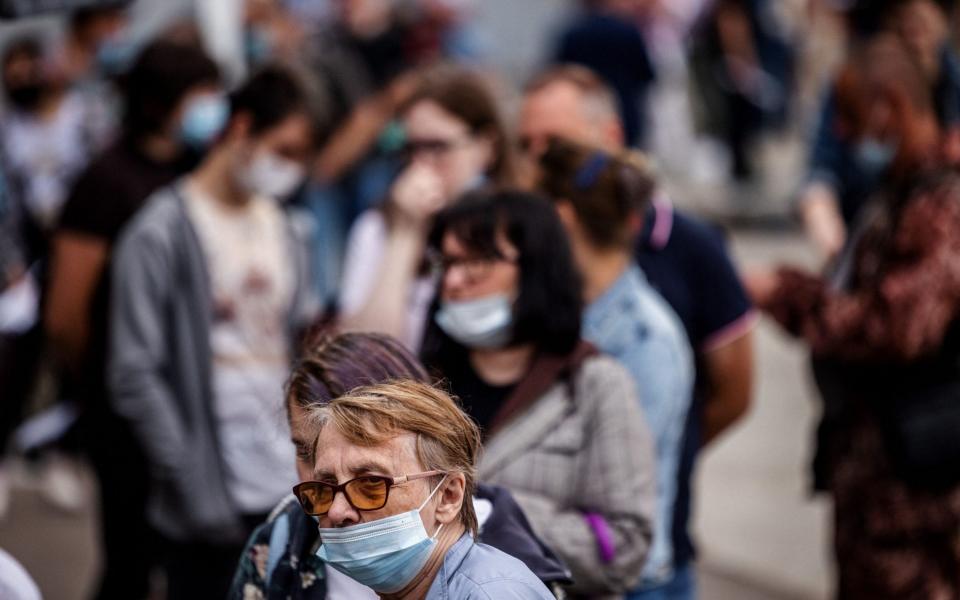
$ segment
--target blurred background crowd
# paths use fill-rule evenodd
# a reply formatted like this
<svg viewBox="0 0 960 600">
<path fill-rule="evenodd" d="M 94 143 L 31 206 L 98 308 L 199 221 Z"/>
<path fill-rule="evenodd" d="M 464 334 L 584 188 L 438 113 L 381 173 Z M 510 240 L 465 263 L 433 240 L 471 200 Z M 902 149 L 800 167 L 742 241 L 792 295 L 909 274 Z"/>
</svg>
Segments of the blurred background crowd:
<svg viewBox="0 0 960 600">
<path fill-rule="evenodd" d="M 297 480 L 282 391 L 301 332 L 329 328 L 390 334 L 442 376 L 484 431 L 497 431 L 502 408 L 528 369 L 550 372 L 536 354 L 504 354 L 495 321 L 510 318 L 500 271 L 517 268 L 527 307 L 513 306 L 513 327 L 548 355 L 567 343 L 552 332 L 564 318 L 583 319 L 580 335 L 620 361 L 634 378 L 656 456 L 657 503 L 653 545 L 633 597 L 700 572 L 701 598 L 960 598 L 960 474 L 940 463 L 958 448 L 930 421 L 960 427 L 953 325 L 960 311 L 960 187 L 951 174 L 960 157 L 960 11 L 952 0 L 157 0 L 50 2 L 0 1 L 0 335 L 0 546 L 23 563 L 48 598 L 177 598 L 178 581 L 232 576 L 245 539 Z M 499 188 L 532 190 L 554 202 L 548 218 L 524 195 L 508 209 L 475 196 Z M 542 258 L 557 231 L 573 265 Z M 506 241 L 483 218 L 493 210 L 511 224 Z M 538 534 L 551 540 L 549 520 L 529 515 Z M 575 572 L 591 565 L 559 551 Z"/>
</svg>

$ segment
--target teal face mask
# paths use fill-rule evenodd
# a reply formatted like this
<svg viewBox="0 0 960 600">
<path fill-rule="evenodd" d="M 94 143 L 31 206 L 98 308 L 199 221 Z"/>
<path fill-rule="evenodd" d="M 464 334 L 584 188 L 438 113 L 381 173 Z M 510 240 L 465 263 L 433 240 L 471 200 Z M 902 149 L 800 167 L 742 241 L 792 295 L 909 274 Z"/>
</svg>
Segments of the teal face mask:
<svg viewBox="0 0 960 600">
<path fill-rule="evenodd" d="M 356 581 L 380 593 L 392 593 L 404 589 L 424 567 L 434 549 L 442 524 L 432 538 L 427 534 L 420 513 L 443 483 L 444 477 L 418 509 L 374 521 L 341 528 L 318 528 L 322 544 L 316 555 L 327 564 Z"/>
<path fill-rule="evenodd" d="M 858 143 L 854 150 L 854 155 L 859 168 L 872 182 L 876 182 L 888 169 L 893 162 L 898 148 L 895 143 L 882 141 L 872 138 L 866 138 Z"/>
</svg>

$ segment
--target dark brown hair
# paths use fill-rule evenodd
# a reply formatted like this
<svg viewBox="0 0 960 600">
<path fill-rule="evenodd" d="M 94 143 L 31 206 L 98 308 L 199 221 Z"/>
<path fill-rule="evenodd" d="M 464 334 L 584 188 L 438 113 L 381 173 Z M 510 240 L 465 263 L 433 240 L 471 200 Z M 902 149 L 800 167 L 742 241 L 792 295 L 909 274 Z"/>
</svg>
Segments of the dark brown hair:
<svg viewBox="0 0 960 600">
<path fill-rule="evenodd" d="M 508 186 L 514 183 L 516 178 L 510 137 L 502 119 L 494 96 L 487 82 L 478 74 L 465 68 L 445 65 L 435 68 L 424 75 L 418 89 L 400 111 L 405 112 L 418 103 L 424 101 L 434 102 L 447 112 L 465 123 L 473 135 L 489 135 L 493 141 L 493 160 L 486 174 L 496 186 Z"/>
<path fill-rule="evenodd" d="M 545 153 L 540 158 L 539 190 L 553 201 L 567 201 L 571 203 L 589 241 L 600 249 L 631 247 L 636 233 L 630 226 L 630 217 L 645 210 L 654 189 L 654 180 L 644 157 L 632 151 L 614 154 L 558 138 L 552 138 Z"/>
</svg>

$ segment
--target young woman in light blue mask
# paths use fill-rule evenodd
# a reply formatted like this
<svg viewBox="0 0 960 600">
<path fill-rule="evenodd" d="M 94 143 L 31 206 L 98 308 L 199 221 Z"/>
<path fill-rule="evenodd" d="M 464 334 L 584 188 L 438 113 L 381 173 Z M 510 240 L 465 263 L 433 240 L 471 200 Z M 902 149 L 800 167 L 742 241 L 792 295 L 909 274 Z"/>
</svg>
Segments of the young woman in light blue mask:
<svg viewBox="0 0 960 600">
<path fill-rule="evenodd" d="M 582 290 L 564 229 L 549 202 L 522 192 L 479 192 L 467 196 L 439 214 L 429 242 L 440 289 L 424 346 L 424 363 L 444 377 L 484 433 L 485 451 L 478 468 L 480 481 L 508 488 L 528 516 L 535 532 L 569 565 L 574 578 L 573 597 L 624 593 L 636 580 L 650 547 L 654 494 L 651 440 L 638 405 L 633 381 L 623 367 L 580 340 Z"/>
<path fill-rule="evenodd" d="M 480 450 L 480 434 L 475 424 L 445 392 L 415 381 L 399 381 L 356 389 L 311 412 L 311 421 L 319 431 L 315 439 L 314 480 L 298 484 L 294 491 L 305 512 L 318 518 L 321 545 L 317 555 L 325 564 L 374 589 L 382 598 L 394 600 L 459 600 L 493 598 L 508 600 L 546 600 L 554 598 L 543 584 L 522 562 L 475 540 L 479 523 L 471 498 L 475 488 L 475 469 Z"/>
</svg>

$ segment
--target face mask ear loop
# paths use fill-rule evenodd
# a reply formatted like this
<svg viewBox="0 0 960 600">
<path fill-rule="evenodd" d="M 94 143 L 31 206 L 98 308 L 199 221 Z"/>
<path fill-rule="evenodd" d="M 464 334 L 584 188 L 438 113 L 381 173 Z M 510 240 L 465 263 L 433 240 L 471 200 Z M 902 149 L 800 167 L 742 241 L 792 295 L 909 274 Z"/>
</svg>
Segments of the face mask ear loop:
<svg viewBox="0 0 960 600">
<path fill-rule="evenodd" d="M 444 483 L 447 477 L 446 473 L 444 476 L 427 498 L 421 505 L 418 509 L 418 513 L 428 504 L 434 495 Z M 431 539 L 436 539 L 444 525 L 445 524 L 441 523 L 435 532 Z"/>
</svg>

